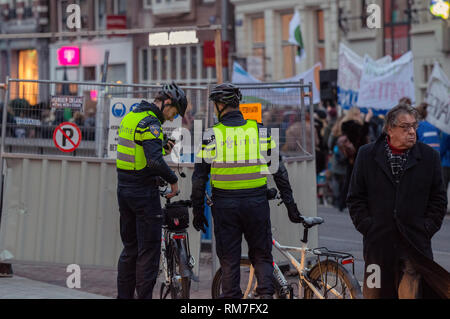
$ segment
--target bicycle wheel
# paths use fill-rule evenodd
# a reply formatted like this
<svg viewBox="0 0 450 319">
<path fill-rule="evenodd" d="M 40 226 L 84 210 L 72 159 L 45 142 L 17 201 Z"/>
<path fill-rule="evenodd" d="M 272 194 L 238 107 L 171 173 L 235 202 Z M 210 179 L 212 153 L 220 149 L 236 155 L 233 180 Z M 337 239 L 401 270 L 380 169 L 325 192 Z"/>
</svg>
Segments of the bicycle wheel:
<svg viewBox="0 0 450 319">
<path fill-rule="evenodd" d="M 178 239 L 174 241 L 174 245 L 171 245 L 171 253 L 172 259 L 170 263 L 172 278 L 172 283 L 170 289 L 172 299 L 189 299 L 190 297 L 191 275 L 191 271 L 188 264 L 187 251 L 186 247 L 183 240 Z"/>
<path fill-rule="evenodd" d="M 253 267 L 251 267 L 251 261 L 247 258 L 242 258 L 240 264 L 240 284 L 242 295 L 242 299 L 254 299 L 256 292 L 257 282 Z M 222 281 L 223 273 L 220 267 L 216 272 L 214 277 L 212 283 L 211 293 L 212 299 L 218 299 L 223 296 L 222 285 Z M 275 298 L 279 299 L 283 299 L 290 298 L 290 294 L 282 294 L 282 288 L 274 276 L 273 281 L 275 292 Z M 291 291 L 289 293 L 293 294 Z"/>
<path fill-rule="evenodd" d="M 329 260 L 315 264 L 309 273 L 309 281 L 320 293 L 325 299 L 362 299 L 362 295 L 361 288 L 358 281 L 356 279 L 346 268 L 334 261 Z M 315 294 L 313 290 L 305 283 L 304 292 L 304 299 L 310 299 L 321 298 Z"/>
</svg>

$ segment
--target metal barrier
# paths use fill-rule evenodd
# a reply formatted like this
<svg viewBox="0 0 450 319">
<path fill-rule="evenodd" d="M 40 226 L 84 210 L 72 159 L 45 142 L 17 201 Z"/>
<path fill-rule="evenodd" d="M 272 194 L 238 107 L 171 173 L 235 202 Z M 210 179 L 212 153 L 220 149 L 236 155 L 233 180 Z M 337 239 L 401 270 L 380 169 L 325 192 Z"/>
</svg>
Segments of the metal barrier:
<svg viewBox="0 0 450 319">
<path fill-rule="evenodd" d="M 241 110 L 244 111 L 243 108 L 255 108 L 260 110 L 261 119 L 265 127 L 279 129 L 279 145 L 281 155 L 292 161 L 313 160 L 315 157 L 315 146 L 318 139 L 310 132 L 314 132 L 314 121 L 310 119 L 310 114 L 313 114 L 312 91 L 312 83 L 305 84 L 301 80 L 300 82 L 278 83 L 241 83 L 237 84 L 242 93 Z M 209 123 L 213 123 L 212 113 L 210 113 Z M 212 110 L 214 106 L 210 104 Z"/>
<path fill-rule="evenodd" d="M 160 90 L 161 86 L 151 85 L 58 81 L 7 79 L 7 91 L 4 99 L 8 112 L 2 118 L 2 124 L 5 128 L 5 137 L 2 136 L 2 150 L 6 153 L 25 153 L 32 154 L 94 157 L 103 158 L 112 153 L 108 148 L 109 131 L 118 129 L 111 123 L 116 117 L 119 124 L 121 118 L 130 111 L 131 107 L 143 99 L 152 101 L 155 94 Z M 207 117 L 207 87 L 182 86 L 186 93 L 190 104 L 182 124 L 186 129 L 193 130 L 194 119 L 205 121 Z M 71 122 L 78 126 L 82 136 L 80 145 L 72 153 L 63 153 L 54 146 L 53 135 L 57 126 L 64 122 Z M 113 110 L 114 102 L 120 103 L 124 101 L 119 109 Z M 125 106 L 130 100 L 134 103 Z"/>
<path fill-rule="evenodd" d="M 119 215 L 116 194 L 116 181 L 115 160 L 108 157 L 108 131 L 114 131 L 110 124 L 112 104 L 118 99 L 150 99 L 160 86 L 58 81 L 33 81 L 10 79 L 4 99 L 4 108 L 9 107 L 9 120 L 5 111 L 2 116 L 1 157 L 0 164 L 5 177 L 4 186 L 1 192 L 4 198 L 0 223 L 0 260 L 51 262 L 57 263 L 116 267 L 118 257 L 122 248 L 119 233 Z M 245 101 L 261 103 L 262 115 L 273 114 L 276 119 L 271 127 L 282 126 L 286 133 L 284 140 L 280 139 L 281 149 L 287 157 L 287 165 L 295 198 L 303 214 L 316 217 L 316 188 L 314 150 L 314 136 L 307 138 L 307 110 L 312 114 L 312 103 L 304 100 L 310 99 L 311 85 L 295 84 L 241 85 Z M 204 129 L 213 121 L 213 106 L 207 101 L 208 87 L 185 87 L 191 106 L 182 124 L 192 133 L 194 120 L 202 120 Z M 56 127 L 63 121 L 81 122 L 82 115 L 86 121 L 79 125 L 84 137 L 75 152 L 63 153 L 54 147 L 52 136 Z M 275 236 L 285 244 L 297 244 L 300 239 L 300 227 L 289 222 L 284 207 L 271 203 L 271 213 Z M 182 163 L 181 166 L 187 176 L 179 181 L 182 199 L 190 198 L 193 163 Z M 60 106 L 54 96 L 70 96 L 83 97 L 83 108 L 75 111 L 70 108 L 77 103 L 76 99 L 69 104 Z M 200 255 L 200 234 L 191 227 L 189 228 L 192 253 L 198 262 Z M 317 232 L 311 232 L 311 244 L 317 243 Z M 94 110 L 95 120 L 91 118 L 89 110 Z M 87 118 L 93 125 L 86 125 Z M 198 265 L 194 272 L 198 275 Z"/>
</svg>

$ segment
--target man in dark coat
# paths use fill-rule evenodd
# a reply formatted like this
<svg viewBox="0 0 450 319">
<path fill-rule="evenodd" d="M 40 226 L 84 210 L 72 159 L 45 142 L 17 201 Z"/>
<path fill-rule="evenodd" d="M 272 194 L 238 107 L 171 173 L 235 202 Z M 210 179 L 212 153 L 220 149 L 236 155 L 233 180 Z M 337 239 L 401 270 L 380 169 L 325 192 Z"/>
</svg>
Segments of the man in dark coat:
<svg viewBox="0 0 450 319">
<path fill-rule="evenodd" d="M 363 252 L 365 263 L 364 287 L 363 291 L 365 298 L 406 298 L 449 297 L 450 277 L 448 272 L 433 261 L 431 238 L 440 228 L 447 208 L 447 197 L 443 182 L 439 154 L 430 147 L 416 140 L 416 131 L 418 124 L 417 111 L 408 105 L 401 104 L 388 111 L 383 134 L 374 142 L 361 147 L 357 156 L 351 179 L 347 202 L 351 218 L 356 228 L 363 236 Z"/>
</svg>

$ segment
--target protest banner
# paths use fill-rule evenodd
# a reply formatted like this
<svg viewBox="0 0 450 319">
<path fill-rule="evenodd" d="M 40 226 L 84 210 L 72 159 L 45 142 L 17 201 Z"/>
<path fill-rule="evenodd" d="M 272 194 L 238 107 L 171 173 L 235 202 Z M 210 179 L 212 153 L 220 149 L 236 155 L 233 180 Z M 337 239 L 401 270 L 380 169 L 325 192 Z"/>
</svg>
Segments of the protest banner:
<svg viewBox="0 0 450 319">
<path fill-rule="evenodd" d="M 413 53 L 409 51 L 392 63 L 386 64 L 381 64 L 373 60 L 368 56 L 364 56 L 364 65 L 361 77 L 359 92 L 357 102 L 358 107 L 371 108 L 381 110 L 388 110 L 397 105 L 399 101 L 402 97 L 409 97 L 414 105 L 415 103 L 414 71 L 413 60 Z"/>
<path fill-rule="evenodd" d="M 360 56 L 341 42 L 339 50 L 338 86 L 338 103 L 342 108 L 347 109 L 351 108 L 353 106 L 358 106 L 358 94 L 359 94 L 361 78 L 364 65 L 364 58 Z M 386 56 L 375 61 L 368 56 L 367 55 L 367 60 L 378 65 L 385 65 L 391 63 L 392 59 L 390 56 Z"/>
<path fill-rule="evenodd" d="M 427 93 L 426 102 L 430 105 L 427 109 L 428 112 L 426 120 L 433 125 L 445 133 L 450 134 L 450 81 L 440 66 L 438 62 L 434 63 L 432 74 L 429 79 Z"/>
<path fill-rule="evenodd" d="M 258 90 L 244 89 L 241 90 L 243 97 L 249 97 L 253 98 L 251 102 L 267 102 L 278 106 L 282 101 L 282 105 L 298 105 L 300 100 L 300 94 L 291 94 L 295 92 L 299 92 L 298 88 L 280 88 L 269 89 L 271 93 L 270 95 L 262 91 L 258 92 Z M 280 80 L 277 82 L 299 82 L 302 78 L 305 85 L 312 81 L 313 103 L 315 104 L 320 102 L 320 93 L 319 89 L 320 85 L 319 78 L 319 72 L 321 68 L 321 64 L 317 63 L 310 69 L 293 77 Z M 257 79 L 247 72 L 242 66 L 235 62 L 233 68 L 232 83 L 233 83 L 239 86 L 239 83 L 264 83 Z M 304 103 L 309 104 L 308 99 Z M 289 91 L 289 95 L 285 94 Z"/>
</svg>

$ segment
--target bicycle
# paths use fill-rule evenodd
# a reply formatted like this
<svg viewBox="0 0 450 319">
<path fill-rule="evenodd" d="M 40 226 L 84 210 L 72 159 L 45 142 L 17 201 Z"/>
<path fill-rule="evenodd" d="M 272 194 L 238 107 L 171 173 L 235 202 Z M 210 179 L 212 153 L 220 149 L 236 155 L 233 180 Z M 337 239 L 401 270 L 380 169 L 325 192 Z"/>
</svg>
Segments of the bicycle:
<svg viewBox="0 0 450 319">
<path fill-rule="evenodd" d="M 166 197 L 166 203 L 163 212 L 164 219 L 162 232 L 161 247 L 160 273 L 164 274 L 163 280 L 160 291 L 160 299 L 166 299 L 170 292 L 171 299 L 190 299 L 190 292 L 191 280 L 198 281 L 192 271 L 195 264 L 195 258 L 190 254 L 189 239 L 187 229 L 189 225 L 189 213 L 188 208 L 193 206 L 191 200 L 180 200 L 172 203 Z M 159 192 L 163 198 L 171 191 L 165 190 Z"/>
<path fill-rule="evenodd" d="M 283 255 L 298 272 L 298 283 L 299 291 L 303 287 L 303 299 L 310 299 L 317 298 L 322 299 L 330 299 L 334 297 L 338 299 L 363 299 L 360 285 L 354 275 L 354 256 L 348 253 L 328 250 L 326 247 L 311 249 L 307 246 L 309 229 L 324 222 L 323 218 L 319 217 L 303 217 L 303 223 L 304 230 L 301 247 L 285 246 L 281 245 L 274 237 L 272 241 L 273 246 Z M 257 283 L 254 269 L 248 257 L 242 257 L 240 265 L 241 267 L 241 285 L 245 288 L 242 299 L 249 299 L 257 297 L 256 292 Z M 275 297 L 281 299 L 294 299 L 294 290 L 292 285 L 288 283 L 278 265 L 274 262 L 274 266 L 273 281 L 275 289 Z M 211 291 L 213 300 L 219 298 L 221 294 L 222 274 L 221 268 L 219 268 L 214 276 Z M 308 268 L 305 266 L 306 254 L 316 255 L 316 262 L 312 267 Z M 297 252 L 301 254 L 300 262 L 289 252 Z M 343 266 L 352 264 L 352 271 L 351 273 Z"/>
</svg>

